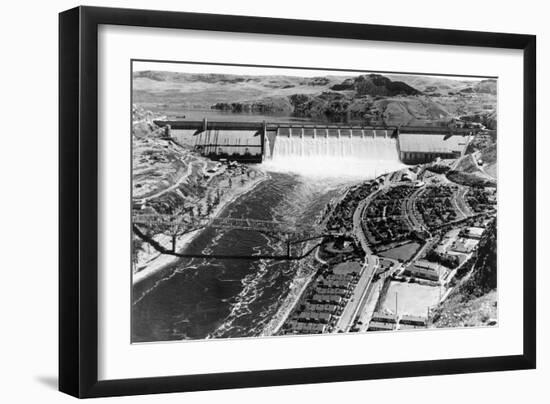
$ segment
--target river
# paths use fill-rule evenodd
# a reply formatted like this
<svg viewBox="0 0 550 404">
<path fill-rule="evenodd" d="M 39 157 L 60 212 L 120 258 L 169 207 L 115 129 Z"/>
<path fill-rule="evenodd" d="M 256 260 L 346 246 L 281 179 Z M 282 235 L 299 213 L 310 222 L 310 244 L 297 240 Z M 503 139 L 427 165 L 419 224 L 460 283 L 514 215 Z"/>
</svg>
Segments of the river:
<svg viewBox="0 0 550 404">
<path fill-rule="evenodd" d="M 300 261 L 290 261 L 226 259 L 182 259 L 154 277 L 146 280 L 134 287 L 132 311 L 132 342 L 160 341 L 220 337 L 246 337 L 260 335 L 285 303 L 294 299 L 303 282 L 312 269 Z M 342 183 L 317 180 L 305 180 L 301 176 L 285 173 L 271 172 L 269 178 L 249 193 L 240 197 L 222 212 L 221 216 L 279 221 L 283 220 L 306 224 L 318 221 L 327 203 L 341 191 Z M 205 229 L 186 250 L 190 253 L 255 255 L 262 254 L 284 255 L 286 244 L 260 233 L 251 231 L 216 229 Z"/>
<path fill-rule="evenodd" d="M 244 337 L 270 334 L 274 328 L 273 319 L 281 319 L 315 269 L 311 267 L 313 260 L 291 261 L 224 259 L 182 259 L 134 286 L 132 300 L 132 342 L 140 342 L 213 338 Z M 328 202 L 350 185 L 400 168 L 395 139 L 351 138 L 315 140 L 296 137 L 281 137 L 274 146 L 274 155 L 259 166 L 269 174 L 268 179 L 226 207 L 220 216 L 313 224 L 318 221 Z M 237 255 L 285 255 L 286 244 L 259 232 L 206 228 L 187 248 L 188 254 Z M 182 144 L 194 142 L 193 132 L 181 132 L 178 139 Z M 208 119 L 219 119 L 221 115 L 235 117 L 243 114 L 221 114 L 216 111 L 207 114 Z M 254 138 L 254 133 L 241 133 L 242 144 Z M 286 119 L 280 116 L 257 116 L 253 119 Z M 196 118 L 206 111 L 196 112 L 197 117 L 187 110 L 186 117 Z M 325 146 L 319 147 L 319 140 Z"/>
</svg>

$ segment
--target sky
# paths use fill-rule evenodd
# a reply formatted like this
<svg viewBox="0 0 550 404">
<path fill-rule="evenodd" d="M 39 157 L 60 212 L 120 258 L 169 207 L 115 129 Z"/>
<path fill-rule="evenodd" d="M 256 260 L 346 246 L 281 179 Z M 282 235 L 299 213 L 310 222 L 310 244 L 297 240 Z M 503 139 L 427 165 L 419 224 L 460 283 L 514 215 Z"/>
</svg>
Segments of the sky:
<svg viewBox="0 0 550 404">
<path fill-rule="evenodd" d="M 323 70 L 301 69 L 276 68 L 248 66 L 222 65 L 185 63 L 163 62 L 155 62 L 133 61 L 133 71 L 153 70 L 186 73 L 200 73 L 204 74 L 209 73 L 229 74 L 242 75 L 256 75 L 260 76 L 273 75 L 282 75 L 304 77 L 325 76 L 329 75 L 336 76 L 354 76 L 363 73 L 379 73 L 397 75 L 397 73 L 387 72 L 366 71 L 362 72 L 352 71 L 331 71 Z M 429 77 L 442 77 L 464 81 L 477 81 L 484 78 L 480 77 L 448 76 L 436 76 L 422 75 Z M 413 73 L 405 73 L 410 76 Z"/>
</svg>

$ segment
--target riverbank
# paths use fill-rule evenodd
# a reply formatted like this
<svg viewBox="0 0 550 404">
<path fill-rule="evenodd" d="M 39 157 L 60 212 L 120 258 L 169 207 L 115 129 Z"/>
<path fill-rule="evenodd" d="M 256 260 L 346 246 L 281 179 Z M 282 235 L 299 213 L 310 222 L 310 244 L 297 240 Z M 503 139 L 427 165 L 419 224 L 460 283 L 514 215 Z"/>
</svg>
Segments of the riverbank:
<svg viewBox="0 0 550 404">
<path fill-rule="evenodd" d="M 297 275 L 291 290 L 284 300 L 276 314 L 262 332 L 260 336 L 272 336 L 276 335 L 287 320 L 288 317 L 300 299 L 305 290 L 315 276 L 317 272 L 314 266 L 312 256 L 309 255 L 307 264 L 301 264 L 298 271 L 304 271 L 305 273 Z"/>
<path fill-rule="evenodd" d="M 326 264 L 319 256 L 319 245 L 313 253 L 306 258 L 306 262 L 300 264 L 300 269 L 306 273 L 297 275 L 291 290 L 281 305 L 277 313 L 270 322 L 264 329 L 261 336 L 272 336 L 277 335 L 284 324 L 296 306 L 300 301 L 301 297 L 308 286 L 313 280 L 317 274 L 317 270 L 316 266 Z M 326 205 L 328 211 L 321 216 L 319 226 L 325 226 L 332 213 L 333 208 L 345 197 L 351 187 L 343 185 L 341 192 L 330 200 Z M 311 241 L 305 244 L 304 250 L 307 251 L 313 247 Z"/>
<path fill-rule="evenodd" d="M 256 174 L 262 175 L 249 180 L 242 185 L 237 185 L 224 194 L 220 199 L 220 201 L 212 211 L 210 218 L 215 218 L 219 216 L 221 212 L 238 198 L 250 192 L 262 182 L 270 178 L 268 174 L 256 170 Z M 135 285 L 162 270 L 179 259 L 181 257 L 159 253 L 152 258 L 148 260 L 146 264 L 138 271 L 132 274 L 132 284 Z M 185 250 L 194 239 L 200 235 L 203 229 L 198 229 L 187 234 L 176 237 L 176 251 L 180 253 Z"/>
</svg>

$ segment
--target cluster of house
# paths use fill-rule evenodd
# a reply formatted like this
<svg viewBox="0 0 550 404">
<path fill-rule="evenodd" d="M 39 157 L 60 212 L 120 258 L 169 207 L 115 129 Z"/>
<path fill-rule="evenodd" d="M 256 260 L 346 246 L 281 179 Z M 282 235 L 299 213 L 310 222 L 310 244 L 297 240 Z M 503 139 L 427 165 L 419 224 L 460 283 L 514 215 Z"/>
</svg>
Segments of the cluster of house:
<svg viewBox="0 0 550 404">
<path fill-rule="evenodd" d="M 416 201 L 416 207 L 427 227 L 431 229 L 436 229 L 447 223 L 451 222 L 457 219 L 457 213 L 451 201 L 454 193 L 458 189 L 454 186 L 448 185 L 439 185 L 437 186 L 427 186 L 418 197 Z"/>
<path fill-rule="evenodd" d="M 395 330 L 414 329 L 427 328 L 427 321 L 424 317 L 408 315 L 397 316 L 378 312 L 375 312 L 372 317 L 368 327 L 368 331 L 388 331 Z"/>
<path fill-rule="evenodd" d="M 446 233 L 434 249 L 441 262 L 435 262 L 422 259 L 416 261 L 404 269 L 403 275 L 430 281 L 437 282 L 447 277 L 451 271 L 449 267 L 444 264 L 453 258 L 456 259 L 457 265 L 461 264 L 469 258 L 479 243 L 485 229 L 482 227 L 468 227 L 461 229 L 454 229 Z"/>
<path fill-rule="evenodd" d="M 382 192 L 375 197 L 367 207 L 363 220 L 362 225 L 370 243 L 374 244 L 390 242 L 405 238 L 409 235 L 410 229 L 407 221 L 403 216 L 402 208 L 403 202 L 406 199 L 414 192 L 415 188 L 408 185 L 396 185 Z"/>
<path fill-rule="evenodd" d="M 347 273 L 329 273 L 318 277 L 304 295 L 296 309 L 285 323 L 281 332 L 284 334 L 313 334 L 327 332 L 333 329 L 347 302 L 351 296 L 358 281 L 359 276 L 357 271 L 351 271 Z"/>
<path fill-rule="evenodd" d="M 497 192 L 495 187 L 482 187 L 484 188 L 476 187 L 471 187 L 466 195 L 466 199 L 468 204 L 472 210 L 476 213 L 484 212 L 494 210 L 496 206 L 497 202 Z M 478 164 L 484 163 L 481 160 Z"/>
<path fill-rule="evenodd" d="M 353 226 L 353 222 L 352 218 L 359 201 L 363 200 L 368 197 L 368 195 L 378 189 L 379 185 L 378 181 L 369 181 L 355 187 L 350 188 L 344 197 L 333 210 L 327 224 L 327 229 L 333 231 L 339 231 L 343 233 L 351 231 Z"/>
</svg>

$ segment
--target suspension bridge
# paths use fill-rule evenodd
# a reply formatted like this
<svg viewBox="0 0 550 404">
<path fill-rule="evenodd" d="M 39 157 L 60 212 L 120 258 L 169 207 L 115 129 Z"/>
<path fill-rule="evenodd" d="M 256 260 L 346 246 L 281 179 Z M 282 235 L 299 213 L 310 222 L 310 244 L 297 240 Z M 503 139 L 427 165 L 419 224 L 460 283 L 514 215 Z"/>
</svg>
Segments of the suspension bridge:
<svg viewBox="0 0 550 404">
<path fill-rule="evenodd" d="M 199 220 L 194 220 L 182 216 L 163 214 L 135 214 L 132 220 L 135 232 L 142 238 L 148 237 L 138 228 L 156 226 L 166 229 L 170 233 L 180 235 L 207 228 L 216 228 L 230 230 L 253 231 L 268 234 L 286 244 L 286 254 L 281 256 L 267 255 L 240 256 L 232 255 L 217 256 L 209 254 L 191 254 L 171 252 L 165 250 L 161 252 L 184 257 L 208 258 L 273 259 L 296 260 L 301 259 L 310 254 L 315 247 L 298 255 L 293 255 L 292 246 L 328 236 L 342 236 L 343 234 L 339 232 L 330 231 L 320 226 L 309 226 L 277 221 L 272 221 L 257 219 L 225 217 Z"/>
</svg>

